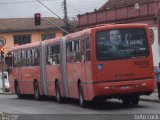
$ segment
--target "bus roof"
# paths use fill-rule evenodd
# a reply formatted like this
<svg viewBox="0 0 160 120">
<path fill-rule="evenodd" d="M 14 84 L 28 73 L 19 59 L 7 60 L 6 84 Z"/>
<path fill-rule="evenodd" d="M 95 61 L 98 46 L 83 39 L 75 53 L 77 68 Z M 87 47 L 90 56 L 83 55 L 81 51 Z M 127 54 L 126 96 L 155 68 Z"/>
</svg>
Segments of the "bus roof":
<svg viewBox="0 0 160 120">
<path fill-rule="evenodd" d="M 148 25 L 147 24 L 139 23 L 134 23 L 130 24 L 104 24 L 100 25 L 102 24 L 96 26 L 96 27 L 91 28 L 94 29 L 102 29 L 107 27 L 108 29 L 111 28 L 119 28 L 132 27 L 148 27 Z"/>
<path fill-rule="evenodd" d="M 89 35 L 90 34 L 92 30 L 97 30 L 95 29 L 99 30 L 97 29 L 102 29 L 107 27 L 108 29 L 111 28 L 116 28 L 131 27 L 147 27 L 148 25 L 147 24 L 139 23 L 133 23 L 135 24 L 131 23 L 133 24 L 100 24 L 91 28 L 88 28 L 77 32 L 73 33 L 70 34 L 65 36 L 66 40 L 68 40 L 80 37 L 87 35 Z"/>
<path fill-rule="evenodd" d="M 22 45 L 15 46 L 10 49 L 9 51 L 18 50 L 22 49 L 31 48 L 38 47 L 40 44 L 40 42 L 36 42 L 34 43 L 30 43 Z"/>
<path fill-rule="evenodd" d="M 83 36 L 88 35 L 91 33 L 91 29 L 93 28 L 86 28 L 88 29 L 84 29 L 84 30 L 73 33 L 70 34 L 65 36 L 66 40 L 71 39 L 78 38 Z"/>
<path fill-rule="evenodd" d="M 96 26 L 92 28 L 88 28 L 74 33 L 69 34 L 65 36 L 64 36 L 66 40 L 69 40 L 82 37 L 83 36 L 89 35 L 93 29 L 94 30 L 103 29 L 104 27 L 104 30 L 107 26 L 108 29 L 113 28 L 117 28 L 132 27 L 146 27 L 149 25 L 145 24 L 139 23 L 136 23 L 132 24 L 101 24 Z M 24 45 L 16 46 L 12 47 L 10 50 L 10 51 L 22 49 L 37 47 L 40 45 L 40 42 L 35 42 L 37 43 L 29 43 Z M 61 37 L 56 37 L 56 38 L 45 40 L 44 42 L 47 44 L 57 43 L 60 42 Z"/>
<path fill-rule="evenodd" d="M 62 37 L 55 37 L 57 38 L 50 39 L 43 41 L 47 44 L 58 43 L 59 43 L 61 38 Z"/>
</svg>

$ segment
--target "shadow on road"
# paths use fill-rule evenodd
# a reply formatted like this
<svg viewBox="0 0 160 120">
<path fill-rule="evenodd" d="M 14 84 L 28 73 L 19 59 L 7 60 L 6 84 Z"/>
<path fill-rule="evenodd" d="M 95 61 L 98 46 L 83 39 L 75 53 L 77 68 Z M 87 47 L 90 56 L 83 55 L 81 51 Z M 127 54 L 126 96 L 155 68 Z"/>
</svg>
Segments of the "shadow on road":
<svg viewBox="0 0 160 120">
<path fill-rule="evenodd" d="M 101 110 L 111 110 L 109 111 L 114 110 L 127 109 L 127 110 L 135 108 L 145 108 L 145 106 L 139 105 L 126 105 L 128 106 L 124 105 L 121 101 L 103 101 L 105 102 L 100 102 L 96 104 L 95 103 L 91 103 L 88 105 L 90 109 Z"/>
<path fill-rule="evenodd" d="M 127 110 L 135 108 L 147 108 L 147 106 L 143 106 L 141 103 L 141 100 L 140 103 L 137 105 L 129 105 L 127 106 L 122 103 L 122 101 L 113 99 L 108 99 L 110 100 L 103 101 L 91 102 L 87 102 L 85 109 L 98 110 L 111 110 L 109 111 L 114 110 L 127 109 Z M 61 104 L 67 105 L 80 107 L 79 102 L 77 99 L 74 99 L 64 98 Z M 55 102 L 56 104 L 56 98 L 54 97 L 48 97 L 44 96 L 38 101 L 40 101 L 44 102 L 42 101 Z M 22 100 L 32 100 L 30 101 L 36 100 L 33 98 L 35 97 L 30 95 L 26 95 L 22 97 Z M 15 100 L 19 98 L 13 98 Z"/>
<path fill-rule="evenodd" d="M 88 102 L 85 108 L 87 109 L 98 110 L 116 110 L 120 109 L 118 110 L 123 109 L 127 109 L 127 110 L 135 108 L 147 108 L 147 106 L 140 105 L 142 104 L 140 103 L 137 105 L 127 105 L 129 106 L 124 105 L 121 101 L 115 100 L 111 101 L 113 100 L 106 100 L 108 101 L 104 101 L 98 102 L 100 101 L 96 102 Z M 80 101 L 76 100 L 70 99 L 68 103 L 68 104 L 75 105 L 80 107 L 79 102 Z"/>
</svg>

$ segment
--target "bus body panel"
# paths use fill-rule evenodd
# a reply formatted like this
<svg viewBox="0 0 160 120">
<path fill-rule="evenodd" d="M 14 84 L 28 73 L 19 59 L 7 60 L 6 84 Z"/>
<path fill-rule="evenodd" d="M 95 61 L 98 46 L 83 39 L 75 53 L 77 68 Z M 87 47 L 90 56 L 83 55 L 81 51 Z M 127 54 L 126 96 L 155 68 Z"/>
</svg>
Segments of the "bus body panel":
<svg viewBox="0 0 160 120">
<path fill-rule="evenodd" d="M 142 58 L 141 60 L 137 59 L 123 60 L 118 60 L 103 62 L 94 62 L 94 67 L 93 67 L 95 74 L 96 72 L 95 76 L 97 76 L 97 81 L 112 81 L 121 81 L 139 79 L 151 78 L 155 77 L 153 75 L 153 65 L 148 58 Z M 99 70 L 98 67 L 99 63 L 100 64 L 104 67 L 103 68 Z M 146 75 L 147 73 L 147 77 Z"/>
<path fill-rule="evenodd" d="M 69 93 L 71 98 L 79 98 L 79 94 L 78 87 L 79 82 L 80 82 L 83 88 L 84 94 L 84 98 L 87 99 L 88 99 L 87 84 L 86 85 L 87 78 L 89 78 L 87 74 L 90 73 L 91 69 L 88 69 L 88 73 L 85 72 L 87 72 L 86 69 L 87 65 L 85 59 L 84 60 L 85 52 L 84 54 L 85 48 L 85 46 L 83 51 L 82 48 L 83 50 L 82 46 L 84 46 L 85 42 L 85 37 L 90 35 L 90 29 L 89 29 L 87 30 L 86 30 L 76 33 L 71 34 L 66 36 L 66 45 L 69 42 L 76 42 L 74 41 L 79 40 L 79 43 L 81 47 L 80 46 L 80 50 L 81 56 L 80 54 L 81 60 L 78 62 L 72 62 L 74 63 L 67 62 L 66 68 L 67 70 L 67 76 L 69 88 Z M 90 74 L 89 75 L 90 77 Z"/>
<path fill-rule="evenodd" d="M 43 95 L 47 95 L 48 94 L 47 92 L 47 88 L 46 73 L 46 58 L 45 60 L 46 56 L 46 50 L 45 52 L 46 49 L 45 42 L 42 41 L 40 45 L 40 67 L 41 77 L 41 81 L 42 91 Z"/>
<path fill-rule="evenodd" d="M 65 39 L 66 38 L 62 37 L 61 38 L 60 44 L 61 42 L 60 47 L 60 57 L 61 61 L 60 59 L 61 71 L 60 72 L 62 80 L 61 78 L 62 81 L 63 91 L 65 97 L 69 97 L 69 89 L 67 76 L 66 63 L 66 44 Z"/>
<path fill-rule="evenodd" d="M 34 90 L 33 83 L 34 79 L 33 81 L 34 73 L 34 69 L 31 67 L 23 67 L 22 69 L 21 67 L 21 72 L 26 74 L 22 74 L 21 79 L 22 83 L 23 84 L 21 85 L 26 87 L 22 87 L 22 90 L 24 94 L 34 94 Z"/>
<path fill-rule="evenodd" d="M 46 78 L 47 76 L 46 80 L 47 78 L 47 83 L 48 95 L 51 96 L 55 96 L 56 95 L 55 90 L 55 80 L 59 80 L 61 84 L 61 73 L 60 75 L 61 71 L 60 65 L 56 65 L 50 66 L 52 65 L 46 65 Z"/>
<path fill-rule="evenodd" d="M 40 67 L 36 66 L 38 67 L 33 66 L 35 67 L 21 67 L 21 71 L 20 69 L 21 73 L 21 78 L 19 78 L 19 80 L 21 79 L 22 86 L 21 89 L 23 91 L 20 91 L 24 94 L 34 94 L 34 84 L 33 84 L 35 79 L 36 80 L 37 80 L 39 84 L 39 87 L 41 88 L 40 73 Z M 42 95 L 42 93 L 41 89 L 38 90 L 40 90 L 40 95 Z M 24 86 L 26 87 L 23 87 Z"/>
<path fill-rule="evenodd" d="M 66 76 L 67 76 L 66 71 L 66 59 L 65 55 L 66 55 L 65 45 L 65 41 L 63 37 L 59 38 L 55 38 L 54 40 L 48 40 L 44 41 L 46 42 L 46 48 L 49 45 L 59 45 L 60 49 L 60 56 L 59 54 L 60 60 L 60 64 L 56 64 L 48 65 L 46 67 L 47 75 L 48 85 L 49 83 L 48 87 L 48 91 L 50 96 L 54 96 L 56 95 L 55 90 L 55 82 L 58 81 L 60 86 L 61 96 L 68 97 L 69 97 L 68 86 L 68 84 Z M 46 54 L 47 56 L 47 53 Z"/>
<path fill-rule="evenodd" d="M 116 83 L 121 83 L 120 87 L 127 86 L 127 84 L 132 83 L 134 80 L 134 84 L 137 84 L 139 87 L 139 84 L 148 84 L 142 89 L 132 89 L 131 92 L 144 92 L 148 90 L 150 93 L 154 91 L 154 89 L 155 85 L 153 84 L 155 80 L 154 73 L 153 63 L 152 52 L 150 44 L 151 44 L 150 41 L 149 30 L 146 25 L 134 26 L 127 25 L 127 26 L 120 25 L 115 27 L 118 28 L 126 28 L 130 27 L 137 28 L 144 28 L 146 32 L 147 38 L 148 40 L 149 54 L 147 57 L 143 57 L 127 58 L 125 60 L 125 58 L 118 60 L 114 60 L 100 61 L 96 59 L 96 47 L 95 38 L 96 31 L 115 29 L 114 26 L 108 27 L 107 28 L 103 27 L 102 28 L 94 29 L 91 34 L 93 40 L 92 45 L 92 70 L 93 76 L 91 77 L 96 78 L 88 82 L 91 83 L 92 83 L 91 88 L 89 89 L 93 91 L 93 96 L 101 96 L 103 92 L 100 90 L 102 92 L 97 92 L 100 95 L 94 95 L 95 92 L 96 94 L 96 91 L 100 91 L 98 89 L 104 88 L 106 86 L 109 90 L 108 85 L 115 86 L 116 86 Z M 117 93 L 114 93 L 114 91 L 112 91 L 112 95 L 117 94 L 124 94 L 128 92 L 126 91 L 118 91 L 118 89 L 117 88 Z M 111 92 L 106 92 L 104 91 L 104 95 L 111 94 Z M 148 79 L 150 79 L 150 82 L 147 82 Z M 99 85 L 102 87 L 98 87 Z M 129 94 L 130 94 L 129 90 L 128 93 Z M 93 98 L 92 96 L 90 99 Z M 95 85 L 95 89 L 94 87 Z"/>
<path fill-rule="evenodd" d="M 10 70 L 12 72 L 11 76 L 9 73 L 9 77 L 10 89 L 12 93 L 15 93 L 15 88 L 14 83 L 15 85 L 15 80 L 19 81 L 19 84 L 21 92 L 22 92 L 22 83 L 19 79 L 19 68 L 15 68 Z"/>
<path fill-rule="evenodd" d="M 102 97 L 107 98 L 120 98 L 124 96 L 131 95 L 148 95 L 152 93 L 154 91 L 155 85 L 153 81 L 154 81 L 154 78 L 152 79 L 139 80 L 133 81 L 117 82 L 112 83 L 104 82 L 89 84 L 88 85 L 88 91 L 90 94 L 88 100 L 90 101 L 94 99 L 94 98 L 98 98 Z"/>
<path fill-rule="evenodd" d="M 17 81 L 20 88 L 20 93 L 23 94 L 34 94 L 34 92 L 33 81 L 36 80 L 40 81 L 40 67 L 38 66 L 34 66 L 26 67 L 22 66 L 22 63 L 16 63 L 19 64 L 15 67 L 12 66 L 10 69 L 9 72 L 9 76 L 10 88 L 12 93 L 15 93 L 15 81 Z M 16 52 L 17 54 L 18 50 L 21 54 L 22 50 L 30 49 L 35 48 L 39 49 L 38 48 L 39 44 L 39 41 L 38 43 L 26 44 L 27 45 L 17 46 L 10 49 L 10 53 L 13 54 L 13 52 Z M 13 65 L 14 61 L 15 62 L 12 58 L 12 65 Z M 42 96 L 42 92 L 40 88 L 40 93 Z M 39 83 L 39 88 L 41 85 L 39 81 Z M 21 62 L 23 61 L 21 60 L 20 60 Z"/>
<path fill-rule="evenodd" d="M 86 66 L 86 83 L 85 81 L 86 89 L 86 93 L 87 93 L 85 97 L 87 101 L 88 99 L 89 101 L 89 97 L 90 99 L 92 95 L 93 97 L 93 92 L 89 92 L 92 91 L 93 91 L 93 90 L 90 83 L 88 82 L 93 80 L 92 73 L 92 69 L 91 62 L 86 62 L 85 66 L 86 64 L 85 68 Z"/>
<path fill-rule="evenodd" d="M 150 39 L 150 34 L 147 25 L 140 24 L 136 24 L 132 25 L 128 24 L 127 25 L 121 24 L 123 25 L 110 25 L 98 26 L 94 28 L 90 28 L 82 31 L 70 34 L 61 38 L 56 38 L 48 40 L 41 42 L 41 45 L 35 44 L 40 47 L 40 65 L 35 67 L 26 67 L 18 68 L 20 67 L 11 68 L 10 81 L 11 90 L 14 94 L 14 84 L 15 80 L 19 81 L 21 93 L 26 94 L 34 94 L 33 80 L 38 80 L 41 95 L 55 96 L 55 81 L 58 80 L 60 87 L 62 97 L 76 98 L 79 99 L 78 85 L 81 84 L 83 89 L 84 99 L 90 101 L 97 97 L 103 97 L 107 98 L 111 97 L 121 97 L 124 95 L 130 95 L 134 94 L 138 95 L 149 94 L 153 92 L 155 85 L 154 83 L 155 79 L 153 67 L 152 53 Z M 100 31 L 105 31 L 113 29 L 126 29 L 128 28 L 139 28 L 145 30 L 146 38 L 148 45 L 148 50 L 149 52 L 147 56 L 143 56 L 118 59 L 103 60 L 99 60 L 96 55 L 97 55 L 96 40 L 96 34 Z M 68 62 L 67 59 L 67 44 L 70 42 L 75 45 L 75 41 L 79 41 L 80 47 L 78 52 L 80 52 L 80 61 L 76 62 Z M 48 64 L 46 60 L 48 56 L 47 49 L 48 45 L 60 45 L 60 64 Z M 90 59 L 91 60 L 87 61 L 87 45 L 87 41 L 86 37 L 90 37 Z M 15 51 L 21 49 L 21 47 L 11 49 L 11 51 Z M 24 45 L 24 49 L 30 49 L 29 45 Z M 32 47 L 35 46 L 31 44 Z"/>
</svg>

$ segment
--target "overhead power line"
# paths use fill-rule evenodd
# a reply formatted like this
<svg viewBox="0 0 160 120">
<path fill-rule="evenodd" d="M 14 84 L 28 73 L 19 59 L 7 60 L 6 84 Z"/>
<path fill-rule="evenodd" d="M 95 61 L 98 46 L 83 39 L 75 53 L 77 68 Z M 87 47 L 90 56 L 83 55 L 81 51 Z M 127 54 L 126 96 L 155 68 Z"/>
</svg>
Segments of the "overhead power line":
<svg viewBox="0 0 160 120">
<path fill-rule="evenodd" d="M 95 6 L 96 6 L 104 3 L 108 1 L 106 0 L 94 0 L 94 2 L 91 0 L 92 1 L 82 2 L 78 2 L 78 4 L 76 4 L 73 2 L 67 2 L 68 7 L 69 5 L 68 10 L 68 15 L 70 19 L 70 16 L 76 16 L 78 14 L 83 14 L 83 9 L 85 9 L 89 10 L 89 11 L 93 9 L 93 10 L 96 9 L 92 7 Z M 13 1 L 9 0 L 4 2 L 1 0 L 0 5 L 17 4 L 23 4 L 27 3 L 30 4 L 34 3 L 32 4 L 36 3 L 34 4 L 40 3 L 42 5 L 47 9 L 53 14 L 57 17 L 64 23 L 64 20 L 59 15 L 55 14 L 60 12 L 58 11 L 61 11 L 60 8 L 53 11 L 54 10 L 52 10 L 46 6 L 43 2 L 54 2 L 54 6 L 55 4 L 55 0 L 25 0 L 27 1 L 21 0 L 17 1 L 15 0 L 11 0 Z M 58 4 L 57 3 L 57 8 L 58 8 Z M 64 0 L 60 0 L 62 1 Z M 73 12 L 74 11 L 76 12 Z"/>
<path fill-rule="evenodd" d="M 26 1 L 21 1 L 17 2 L 19 1 L 5 2 L 0 2 L 0 4 L 16 4 L 20 3 L 18 4 L 25 3 L 35 3 L 38 1 L 36 0 L 30 0 Z M 85 3 L 79 3 L 78 6 L 84 7 L 82 6 L 87 6 L 90 7 L 88 6 L 99 4 L 103 2 L 87 2 L 87 4 Z M 53 1 L 54 3 L 54 0 L 42 0 L 47 2 L 48 1 L 52 2 Z M 70 3 L 69 4 L 73 6 L 77 6 L 77 5 Z M 105 1 L 107 0 L 103 0 Z M 99 0 L 99 1 L 100 1 L 101 0 Z"/>
<path fill-rule="evenodd" d="M 72 6 L 73 5 L 68 4 L 69 8 L 70 6 L 71 8 L 79 13 L 83 13 Z"/>
<path fill-rule="evenodd" d="M 59 16 L 48 7 L 39 0 L 36 1 L 38 2 L 42 5 L 48 10 L 55 15 L 65 24 L 65 23 L 61 17 Z"/>
<path fill-rule="evenodd" d="M 43 18 L 42 19 L 44 20 L 48 23 L 55 26 L 67 34 L 69 34 L 69 32 L 64 29 L 56 24 L 56 23 L 48 21 L 47 19 Z"/>
<path fill-rule="evenodd" d="M 36 1 L 23 1 L 19 2 L 0 2 L 0 4 L 14 4 L 23 3 L 27 3 L 38 2 Z"/>
<path fill-rule="evenodd" d="M 34 0 L 29 0 L 31 1 L 21 1 L 17 2 L 19 1 L 6 2 L 0 2 L 0 4 L 16 4 L 21 3 L 19 4 L 24 3 L 34 3 L 32 2 L 36 3 L 38 1 Z M 52 0 L 43 0 L 46 1 L 54 1 Z"/>
<path fill-rule="evenodd" d="M 42 5 L 48 10 L 55 15 L 66 25 L 66 21 L 62 21 L 64 20 L 60 17 L 48 7 L 39 0 L 36 1 L 38 2 Z M 69 32 L 64 29 L 56 24 L 56 22 L 51 22 L 47 20 L 44 18 L 42 19 L 49 23 L 54 25 L 59 28 L 59 29 L 63 31 L 67 34 L 69 34 Z M 68 23 L 68 22 L 67 21 L 67 23 Z"/>
</svg>

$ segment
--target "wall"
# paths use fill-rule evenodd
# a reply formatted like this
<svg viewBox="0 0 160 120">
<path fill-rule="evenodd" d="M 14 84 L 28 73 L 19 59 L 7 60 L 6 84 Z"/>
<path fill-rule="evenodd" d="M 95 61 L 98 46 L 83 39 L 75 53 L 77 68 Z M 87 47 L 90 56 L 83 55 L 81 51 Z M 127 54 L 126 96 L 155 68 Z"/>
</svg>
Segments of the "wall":
<svg viewBox="0 0 160 120">
<path fill-rule="evenodd" d="M 152 19 L 153 20 L 157 18 L 158 17 L 159 5 L 159 1 L 153 1 L 143 4 L 140 5 L 139 9 L 135 9 L 135 7 L 134 5 L 130 6 L 125 6 L 121 8 L 110 9 L 101 11 L 96 11 L 94 12 L 81 15 L 78 16 L 78 27 L 79 29 L 87 27 L 90 27 L 98 24 L 109 23 L 123 23 L 136 22 L 140 20 L 144 20 L 144 21 Z"/>
<path fill-rule="evenodd" d="M 6 44 L 7 45 L 3 46 L 5 53 L 6 54 L 10 48 L 14 46 L 13 34 L 14 35 L 20 35 L 31 34 L 31 40 L 32 42 L 36 42 L 41 41 L 41 34 L 44 33 L 53 33 L 53 31 L 51 32 L 20 32 L 8 33 L 4 33 L 2 34 L 1 32 L 0 37 L 4 37 L 6 40 Z M 61 36 L 62 36 L 63 33 L 60 31 L 56 31 L 56 37 Z"/>
</svg>

